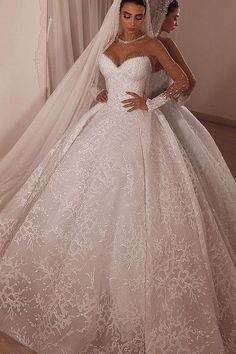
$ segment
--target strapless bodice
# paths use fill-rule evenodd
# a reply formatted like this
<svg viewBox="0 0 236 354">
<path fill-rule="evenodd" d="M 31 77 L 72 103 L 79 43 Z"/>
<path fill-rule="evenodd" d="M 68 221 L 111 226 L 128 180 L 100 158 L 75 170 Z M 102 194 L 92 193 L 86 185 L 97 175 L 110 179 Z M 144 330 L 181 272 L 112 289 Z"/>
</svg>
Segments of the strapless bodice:
<svg viewBox="0 0 236 354">
<path fill-rule="evenodd" d="M 130 58 L 126 60 L 118 67 L 106 54 L 101 54 L 99 60 L 99 64 L 100 70 L 105 79 L 106 84 L 106 88 L 108 92 L 108 98 L 107 105 L 118 108 L 124 110 L 123 106 L 121 102 L 123 100 L 132 97 L 126 94 L 127 91 L 136 93 L 142 96 L 145 92 L 146 89 L 149 82 L 152 69 L 151 63 L 149 57 L 145 56 L 141 56 Z"/>
</svg>

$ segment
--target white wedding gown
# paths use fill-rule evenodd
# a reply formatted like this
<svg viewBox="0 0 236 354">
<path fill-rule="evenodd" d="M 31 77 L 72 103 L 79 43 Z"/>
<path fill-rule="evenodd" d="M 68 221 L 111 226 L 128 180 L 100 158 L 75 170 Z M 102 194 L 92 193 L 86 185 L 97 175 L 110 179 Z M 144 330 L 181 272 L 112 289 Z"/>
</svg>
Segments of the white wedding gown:
<svg viewBox="0 0 236 354">
<path fill-rule="evenodd" d="M 99 60 L 101 73 L 105 76 L 109 99 L 107 103 L 99 103 L 87 112 L 75 127 L 63 136 L 1 213 L 0 305 L 0 329 L 41 354 L 177 354 L 234 354 L 236 350 L 236 272 L 233 262 L 236 232 L 235 204 L 233 197 L 235 186 L 232 176 L 211 137 L 190 113 L 182 107 L 168 105 L 170 112 L 189 114 L 190 143 L 195 138 L 192 154 L 181 141 L 174 129 L 160 110 L 150 113 L 139 110 L 129 113 L 123 107 L 120 101 L 127 97 L 125 91 L 133 91 L 142 95 L 151 74 L 151 64 L 148 57 L 138 57 L 126 60 L 119 68 L 104 53 Z M 224 214 L 219 216 L 215 206 L 219 196 Z M 215 177 L 215 171 L 223 171 Z"/>
</svg>

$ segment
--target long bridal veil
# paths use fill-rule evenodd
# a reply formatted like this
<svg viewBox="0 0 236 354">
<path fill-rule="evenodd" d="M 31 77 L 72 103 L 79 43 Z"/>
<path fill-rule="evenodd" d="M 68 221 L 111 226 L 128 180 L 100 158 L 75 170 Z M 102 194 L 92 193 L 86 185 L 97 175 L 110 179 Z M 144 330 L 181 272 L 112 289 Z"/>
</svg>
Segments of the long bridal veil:
<svg viewBox="0 0 236 354">
<path fill-rule="evenodd" d="M 114 0 L 112 5 L 106 16 L 99 32 L 91 42 L 66 75 L 60 84 L 34 119 L 31 124 L 19 140 L 14 146 L 0 161 L 0 210 L 2 209 L 23 184 L 51 149 L 62 136 L 66 132 L 76 124 L 92 105 L 93 99 L 90 91 L 91 87 L 98 84 L 99 77 L 98 62 L 98 57 L 115 37 L 119 31 L 119 15 L 121 0 Z M 147 11 L 144 32 L 151 36 L 152 34 L 152 29 L 149 6 L 147 1 Z M 48 168 L 48 175 L 53 165 L 53 156 L 52 154 Z"/>
</svg>

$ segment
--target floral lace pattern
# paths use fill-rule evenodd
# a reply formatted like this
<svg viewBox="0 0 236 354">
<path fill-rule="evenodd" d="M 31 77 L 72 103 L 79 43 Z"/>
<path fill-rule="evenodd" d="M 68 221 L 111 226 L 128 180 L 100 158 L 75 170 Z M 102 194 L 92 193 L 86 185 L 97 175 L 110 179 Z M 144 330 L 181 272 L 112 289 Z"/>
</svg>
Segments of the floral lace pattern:
<svg viewBox="0 0 236 354">
<path fill-rule="evenodd" d="M 132 58 L 118 67 L 108 58 L 101 54 L 100 69 L 105 78 L 108 92 L 108 102 L 94 106 L 85 116 L 83 120 L 58 142 L 7 206 L 1 214 L 0 308 L 1 320 L 0 329 L 41 354 L 191 354 L 232 354 L 236 352 L 236 273 L 225 237 L 235 230 L 234 208 L 228 192 L 227 182 L 231 183 L 231 178 L 223 159 L 213 143 L 208 141 L 208 134 L 193 150 L 184 138 L 175 134 L 172 126 L 159 110 L 151 113 L 139 110 L 127 114 L 121 103 L 127 90 L 143 94 L 151 71 L 150 60 L 146 57 Z M 213 193 L 214 187 L 206 184 L 215 167 L 222 171 L 216 186 L 225 204 L 229 203 L 232 213 L 219 219 L 215 213 L 209 193 Z M 191 134 L 197 140 L 199 129 L 193 118 Z M 183 110 L 179 114 L 171 103 L 168 111 L 170 115 L 189 114 Z M 212 163 L 204 167 L 201 148 Z M 208 168 L 204 175 L 199 166 Z M 204 150 L 208 143 L 209 151 Z"/>
</svg>

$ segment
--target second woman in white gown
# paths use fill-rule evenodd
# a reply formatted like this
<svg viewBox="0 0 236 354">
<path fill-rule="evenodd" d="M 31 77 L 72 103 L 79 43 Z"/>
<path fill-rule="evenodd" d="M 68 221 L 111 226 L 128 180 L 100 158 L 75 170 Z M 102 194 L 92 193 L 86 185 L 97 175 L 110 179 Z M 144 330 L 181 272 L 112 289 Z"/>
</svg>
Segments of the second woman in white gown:
<svg viewBox="0 0 236 354">
<path fill-rule="evenodd" d="M 41 354 L 96 354 L 140 353 L 156 354 L 195 353 L 234 354 L 236 347 L 235 329 L 236 311 L 236 273 L 233 261 L 232 239 L 236 226 L 233 216 L 236 209 L 226 183 L 232 179 L 220 153 L 215 156 L 215 165 L 224 171 L 221 183 L 217 184 L 225 204 L 232 208 L 232 214 L 227 215 L 228 224 L 218 222 L 218 216 L 207 198 L 214 187 L 201 180 L 194 169 L 194 165 L 164 116 L 154 104 L 163 100 L 163 96 L 149 103 L 150 111 L 146 111 L 144 94 L 152 71 L 151 52 L 141 53 L 139 48 L 145 48 L 145 42 L 152 46 L 153 39 L 146 37 L 134 42 L 114 44 L 99 56 L 99 68 L 105 79 L 108 96 L 107 102 L 98 104 L 88 111 L 76 126 L 61 137 L 19 191 L 4 208 L 1 214 L 0 308 L 1 321 L 0 329 Z M 142 22 L 146 7 L 145 1 L 121 1 L 121 16 L 128 23 L 134 20 L 136 32 Z M 181 71 L 170 59 L 158 42 L 158 57 L 166 68 L 175 76 L 174 91 L 179 92 L 185 88 L 185 81 Z M 120 49 L 130 47 L 136 51 L 126 50 L 130 55 L 118 63 L 113 60 L 116 47 Z M 121 101 L 135 97 L 127 109 Z M 51 167 L 51 156 L 57 157 Z M 214 146 L 209 144 L 209 157 Z M 134 92 L 134 96 L 128 96 L 125 92 Z M 203 149 L 200 140 L 198 150 Z M 116 0 L 113 6 L 120 5 Z"/>
<path fill-rule="evenodd" d="M 206 129 L 198 120 L 183 104 L 188 100 L 196 82 L 194 76 L 177 47 L 173 40 L 162 36 L 163 32 L 171 33 L 177 27 L 180 14 L 180 7 L 178 1 L 166 1 L 167 16 L 161 15 L 162 21 L 157 23 L 153 19 L 154 25 L 154 30 L 158 38 L 163 44 L 169 52 L 172 57 L 182 68 L 188 77 L 190 84 L 190 88 L 179 97 L 177 101 L 171 100 L 160 107 L 161 112 L 163 113 L 181 146 L 183 147 L 202 186 L 207 191 L 206 197 L 213 210 L 219 227 L 230 230 L 225 238 L 226 244 L 230 242 L 228 249 L 231 254 L 235 265 L 236 263 L 235 252 L 230 252 L 236 249 L 236 232 L 233 225 L 236 214 L 234 214 L 236 197 L 235 181 L 228 168 L 218 148 L 213 139 Z M 157 71 L 151 75 L 151 97 L 154 97 L 162 93 L 171 84 L 172 80 L 165 69 L 161 68 L 157 62 Z M 156 7 L 160 6 L 157 0 Z M 225 197 L 228 193 L 228 198 Z"/>
</svg>

